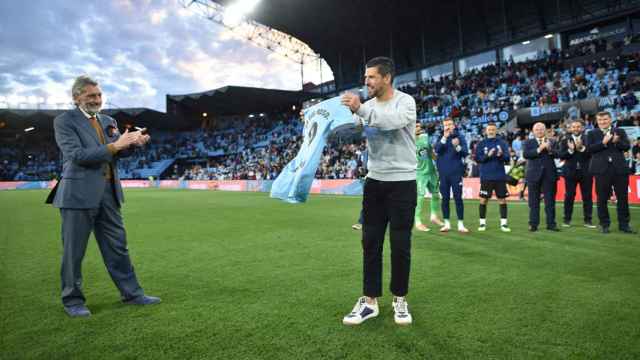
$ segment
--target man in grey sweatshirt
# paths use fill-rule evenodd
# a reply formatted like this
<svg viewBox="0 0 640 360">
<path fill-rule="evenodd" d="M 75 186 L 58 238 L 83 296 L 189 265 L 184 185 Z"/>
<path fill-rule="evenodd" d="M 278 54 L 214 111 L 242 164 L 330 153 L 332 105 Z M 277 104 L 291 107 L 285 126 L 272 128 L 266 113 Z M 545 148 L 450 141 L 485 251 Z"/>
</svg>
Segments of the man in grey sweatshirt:
<svg viewBox="0 0 640 360">
<path fill-rule="evenodd" d="M 359 298 L 352 311 L 343 318 L 343 323 L 347 325 L 357 325 L 370 318 L 377 316 L 379 312 L 377 300 L 382 294 L 382 257 L 384 237 L 388 224 L 390 228 L 391 258 L 391 277 L 390 290 L 393 295 L 394 321 L 400 325 L 409 325 L 412 321 L 405 297 L 408 292 L 411 250 L 411 233 L 417 196 L 416 181 L 415 131 L 416 115 L 416 104 L 412 96 L 393 89 L 394 65 L 391 59 L 377 56 L 366 64 L 365 81 L 371 99 L 362 105 L 358 95 L 350 93 L 343 95 L 342 103 L 350 108 L 354 115 L 354 122 L 368 130 L 368 173 L 364 187 L 363 208 L 364 218 L 362 235 L 363 257 L 363 296 Z"/>
</svg>

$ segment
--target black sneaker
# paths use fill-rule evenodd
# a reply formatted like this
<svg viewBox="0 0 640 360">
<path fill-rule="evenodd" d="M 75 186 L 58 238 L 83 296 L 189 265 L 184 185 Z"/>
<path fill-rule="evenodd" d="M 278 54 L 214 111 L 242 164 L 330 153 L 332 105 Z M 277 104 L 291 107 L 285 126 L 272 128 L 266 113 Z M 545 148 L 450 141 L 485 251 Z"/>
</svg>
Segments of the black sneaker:
<svg viewBox="0 0 640 360">
<path fill-rule="evenodd" d="M 620 230 L 621 232 L 629 234 L 635 234 L 636 232 L 629 227 L 627 226 L 625 227 L 621 227 Z"/>
<path fill-rule="evenodd" d="M 608 226 L 603 226 L 600 231 L 602 232 L 600 233 L 606 234 L 610 233 L 609 228 Z"/>
</svg>

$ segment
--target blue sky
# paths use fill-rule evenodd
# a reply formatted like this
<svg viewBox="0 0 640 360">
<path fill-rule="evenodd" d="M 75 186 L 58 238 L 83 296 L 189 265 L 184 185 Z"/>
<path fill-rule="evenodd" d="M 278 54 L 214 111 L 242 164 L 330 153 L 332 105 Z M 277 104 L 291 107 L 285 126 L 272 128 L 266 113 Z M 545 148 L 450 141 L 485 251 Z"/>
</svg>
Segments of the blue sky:
<svg viewBox="0 0 640 360">
<path fill-rule="evenodd" d="M 300 66 L 291 61 L 239 39 L 228 30 L 183 7 L 177 0 L 107 0 L 103 1 L 35 0 L 24 1 L 2 0 L 0 6 L 0 107 L 36 107 L 26 103 L 67 103 L 71 102 L 70 89 L 74 76 L 88 74 L 100 82 L 107 101 L 106 107 L 146 107 L 165 111 L 165 94 L 181 94 L 208 90 L 228 85 L 250 86 L 283 89 L 300 89 Z M 305 66 L 305 81 L 320 82 L 318 63 Z M 322 75 L 325 82 L 332 76 L 325 67 Z M 59 105 L 43 105 L 50 108 Z"/>
</svg>

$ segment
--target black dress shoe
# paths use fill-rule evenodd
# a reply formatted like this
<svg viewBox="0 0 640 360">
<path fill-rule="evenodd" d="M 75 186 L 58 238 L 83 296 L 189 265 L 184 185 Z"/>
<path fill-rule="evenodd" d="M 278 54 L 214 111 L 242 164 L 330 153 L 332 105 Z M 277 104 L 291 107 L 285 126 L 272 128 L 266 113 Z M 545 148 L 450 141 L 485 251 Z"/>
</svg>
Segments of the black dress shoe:
<svg viewBox="0 0 640 360">
<path fill-rule="evenodd" d="M 560 229 L 556 226 L 550 226 L 552 227 L 547 227 L 547 230 L 550 231 L 556 232 L 560 232 Z"/>
<path fill-rule="evenodd" d="M 151 305 L 156 304 L 161 302 L 161 299 L 157 297 L 151 296 L 143 295 L 141 296 L 127 300 L 123 300 L 123 303 L 129 305 Z"/>
<path fill-rule="evenodd" d="M 611 231 L 609 231 L 609 227 L 601 227 L 601 233 L 606 234 L 607 234 Z"/>
<path fill-rule="evenodd" d="M 529 227 L 529 231 L 532 232 L 536 232 L 538 230 L 537 226 L 531 225 Z"/>
<path fill-rule="evenodd" d="M 631 234 L 635 234 L 636 232 L 629 227 L 624 227 L 620 228 L 620 231 L 624 233 Z"/>
<path fill-rule="evenodd" d="M 65 312 L 71 317 L 88 317 L 92 314 L 91 313 L 88 308 L 85 305 L 81 304 L 80 305 L 76 305 L 66 306 L 64 308 Z"/>
</svg>

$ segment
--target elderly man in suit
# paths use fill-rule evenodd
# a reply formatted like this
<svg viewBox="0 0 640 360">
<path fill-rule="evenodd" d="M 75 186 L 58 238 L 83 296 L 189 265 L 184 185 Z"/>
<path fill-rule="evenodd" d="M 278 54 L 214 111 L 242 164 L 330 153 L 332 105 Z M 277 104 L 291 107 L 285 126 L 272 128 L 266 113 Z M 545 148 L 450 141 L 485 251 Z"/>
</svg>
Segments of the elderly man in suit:
<svg viewBox="0 0 640 360">
<path fill-rule="evenodd" d="M 141 146 L 149 141 L 149 136 L 140 131 L 119 133 L 115 119 L 99 113 L 102 105 L 102 94 L 97 82 L 86 76 L 79 76 L 71 89 L 76 108 L 57 117 L 54 121 L 55 139 L 63 157 L 63 169 L 61 178 L 47 200 L 60 210 L 62 221 L 62 234 L 63 250 L 61 274 L 62 282 L 62 300 L 65 311 L 70 317 L 83 317 L 91 314 L 86 306 L 82 286 L 81 266 L 90 234 L 94 234 L 109 274 L 120 292 L 122 301 L 126 304 L 148 305 L 160 302 L 159 298 L 145 295 L 139 284 L 130 260 L 120 208 L 124 200 L 117 169 L 117 158 L 126 155 L 126 150 L 132 146 Z"/>
<path fill-rule="evenodd" d="M 523 157 L 527 159 L 526 178 L 529 190 L 529 230 L 533 232 L 537 231 L 540 221 L 540 202 L 541 190 L 544 194 L 544 200 L 547 229 L 551 231 L 559 231 L 555 219 L 555 200 L 556 192 L 557 172 L 554 160 L 556 156 L 556 144 L 553 140 L 546 137 L 546 127 L 544 123 L 539 122 L 533 125 L 534 138 L 526 141 L 523 146 Z"/>
<path fill-rule="evenodd" d="M 596 115 L 598 128 L 588 132 L 586 141 L 588 150 L 592 155 L 589 165 L 589 171 L 595 176 L 597 199 L 597 210 L 602 233 L 609 233 L 610 219 L 607 205 L 613 189 L 617 199 L 617 210 L 619 230 L 624 233 L 636 233 L 629 227 L 630 217 L 628 199 L 628 191 L 630 170 L 626 164 L 623 153 L 630 149 L 630 141 L 623 129 L 613 127 L 610 112 L 601 112 Z"/>
</svg>

